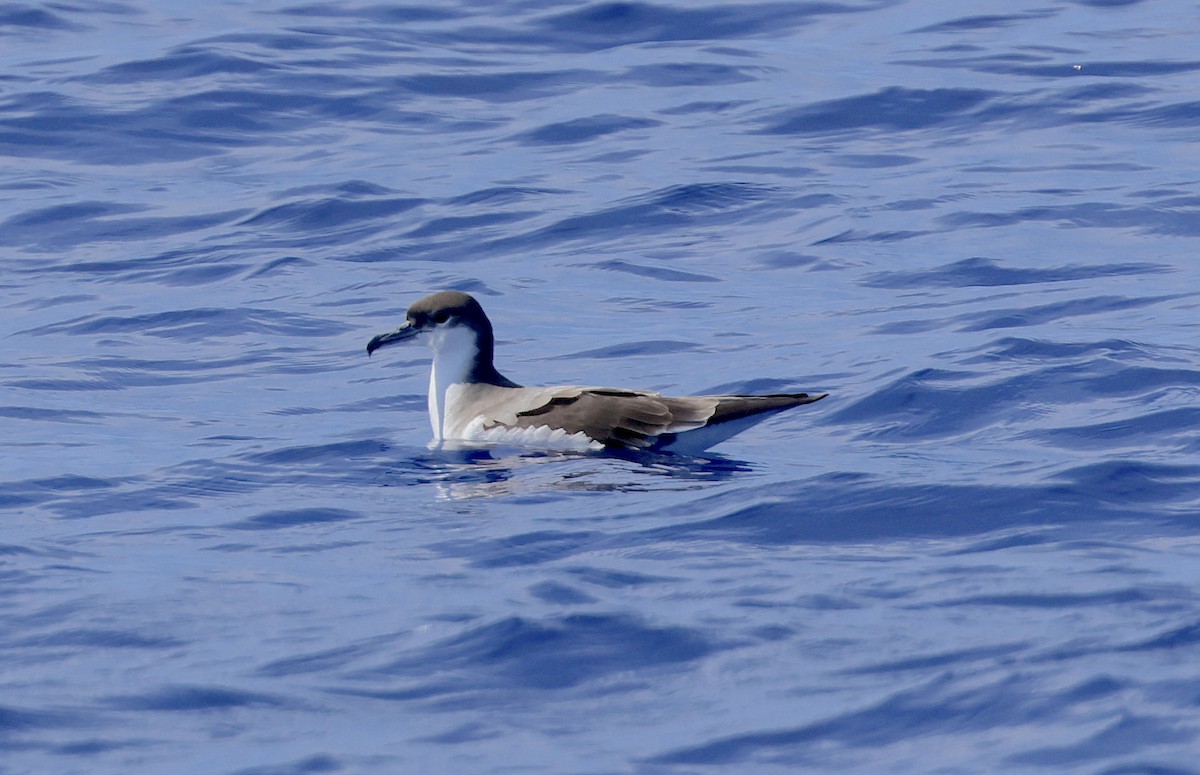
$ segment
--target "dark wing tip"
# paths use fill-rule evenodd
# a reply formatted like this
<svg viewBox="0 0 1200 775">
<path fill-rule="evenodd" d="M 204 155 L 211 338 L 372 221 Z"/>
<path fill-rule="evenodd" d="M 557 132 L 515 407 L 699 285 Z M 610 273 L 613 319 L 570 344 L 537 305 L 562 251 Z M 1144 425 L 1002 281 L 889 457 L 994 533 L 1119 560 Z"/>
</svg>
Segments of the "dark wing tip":
<svg viewBox="0 0 1200 775">
<path fill-rule="evenodd" d="M 737 397 L 752 398 L 777 399 L 785 402 L 791 402 L 790 406 L 798 406 L 813 403 L 829 396 L 829 392 L 815 395 L 806 393 L 780 393 L 778 394 L 763 394 L 756 396 L 739 396 Z"/>
<path fill-rule="evenodd" d="M 806 393 L 781 393 L 777 394 L 742 395 L 722 396 L 710 421 L 713 425 L 760 414 L 776 413 L 800 406 L 813 403 L 826 397 L 830 394 L 811 395 Z"/>
</svg>

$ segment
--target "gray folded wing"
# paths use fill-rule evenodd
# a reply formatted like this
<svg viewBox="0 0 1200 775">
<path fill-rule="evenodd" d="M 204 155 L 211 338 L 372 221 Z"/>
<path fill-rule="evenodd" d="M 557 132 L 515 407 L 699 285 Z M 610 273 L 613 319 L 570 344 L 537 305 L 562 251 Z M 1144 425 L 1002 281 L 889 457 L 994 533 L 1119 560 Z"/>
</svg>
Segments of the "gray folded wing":
<svg viewBox="0 0 1200 775">
<path fill-rule="evenodd" d="M 562 429 L 568 433 L 582 433 L 608 447 L 623 448 L 647 448 L 666 445 L 683 433 L 734 422 L 741 429 L 776 412 L 824 398 L 805 394 L 781 394 L 758 396 L 715 396 L 669 397 L 650 392 L 599 388 L 568 388 L 547 397 L 543 404 L 516 413 L 514 421 L 504 424 L 520 428 L 535 428 L 545 426 Z M 752 417 L 752 422 L 736 423 Z"/>
</svg>

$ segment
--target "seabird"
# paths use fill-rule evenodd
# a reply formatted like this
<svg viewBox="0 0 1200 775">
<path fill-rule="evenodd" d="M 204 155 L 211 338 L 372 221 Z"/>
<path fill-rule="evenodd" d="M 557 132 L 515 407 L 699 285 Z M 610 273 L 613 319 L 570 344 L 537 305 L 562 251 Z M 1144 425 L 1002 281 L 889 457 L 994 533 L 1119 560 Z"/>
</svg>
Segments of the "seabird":
<svg viewBox="0 0 1200 775">
<path fill-rule="evenodd" d="M 451 290 L 434 293 L 414 303 L 407 311 L 406 321 L 396 330 L 373 337 L 366 346 L 368 356 L 382 347 L 422 336 L 434 353 L 428 393 L 428 410 L 435 443 L 447 440 L 498 442 L 576 450 L 627 449 L 660 450 L 696 454 L 779 412 L 823 399 L 827 394 L 718 395 L 669 397 L 651 391 L 579 386 L 523 387 L 501 375 L 493 365 L 494 337 L 492 325 L 479 303 L 467 293 Z"/>
</svg>

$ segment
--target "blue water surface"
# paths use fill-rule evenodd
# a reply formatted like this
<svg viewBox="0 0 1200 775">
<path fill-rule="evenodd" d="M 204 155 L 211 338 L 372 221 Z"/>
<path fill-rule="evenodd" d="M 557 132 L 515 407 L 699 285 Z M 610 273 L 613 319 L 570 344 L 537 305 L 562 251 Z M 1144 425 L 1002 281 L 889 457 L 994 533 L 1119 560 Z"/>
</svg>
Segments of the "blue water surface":
<svg viewBox="0 0 1200 775">
<path fill-rule="evenodd" d="M 449 1 L 430 3 L 0 2 L 0 303 L 4 317 L 0 396 L 0 774 L 606 773 L 1200 773 L 1200 153 L 1200 13 L 1185 0 L 729 2 Z M 760 425 L 701 457 L 560 455 L 521 449 L 431 450 L 424 402 L 429 353 L 416 345 L 365 356 L 367 339 L 396 326 L 412 300 L 450 286 L 479 296 L 497 326 L 499 368 L 516 381 L 645 387 L 670 393 L 824 391 L 831 397 Z"/>
</svg>

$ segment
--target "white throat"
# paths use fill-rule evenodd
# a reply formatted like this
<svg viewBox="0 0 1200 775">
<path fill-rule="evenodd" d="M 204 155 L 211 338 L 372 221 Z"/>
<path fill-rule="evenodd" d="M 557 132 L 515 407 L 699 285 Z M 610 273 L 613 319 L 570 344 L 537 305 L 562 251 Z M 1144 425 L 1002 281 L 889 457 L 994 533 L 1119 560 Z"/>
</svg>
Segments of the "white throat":
<svg viewBox="0 0 1200 775">
<path fill-rule="evenodd" d="M 445 439 L 445 428 L 453 423 L 448 421 L 448 415 L 454 412 L 455 407 L 448 404 L 447 392 L 451 386 L 468 382 L 478 358 L 478 345 L 475 331 L 466 326 L 440 327 L 428 333 L 425 338 L 433 353 L 433 359 L 428 392 L 428 411 L 435 442 Z"/>
</svg>

